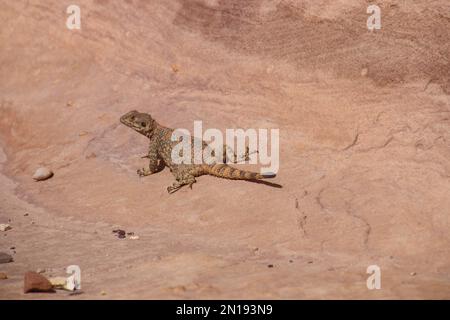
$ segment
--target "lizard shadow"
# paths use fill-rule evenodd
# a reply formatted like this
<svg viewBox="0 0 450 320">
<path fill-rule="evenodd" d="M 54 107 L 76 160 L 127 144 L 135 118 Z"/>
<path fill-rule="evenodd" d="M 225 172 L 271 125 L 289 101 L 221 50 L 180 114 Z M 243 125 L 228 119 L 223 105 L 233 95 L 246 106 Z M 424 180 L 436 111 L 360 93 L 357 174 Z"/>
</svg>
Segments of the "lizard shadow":
<svg viewBox="0 0 450 320">
<path fill-rule="evenodd" d="M 262 184 L 275 188 L 283 188 L 283 186 L 279 184 L 271 182 L 264 180 L 260 180 L 255 179 L 251 180 L 242 180 L 251 183 Z"/>
</svg>

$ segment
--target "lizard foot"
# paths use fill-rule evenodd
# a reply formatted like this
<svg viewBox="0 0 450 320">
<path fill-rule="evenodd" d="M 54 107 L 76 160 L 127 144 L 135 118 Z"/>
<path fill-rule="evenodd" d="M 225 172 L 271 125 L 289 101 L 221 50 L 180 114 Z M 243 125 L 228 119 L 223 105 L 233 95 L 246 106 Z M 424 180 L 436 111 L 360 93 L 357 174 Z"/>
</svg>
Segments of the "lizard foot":
<svg viewBox="0 0 450 320">
<path fill-rule="evenodd" d="M 194 179 L 193 179 L 186 182 L 176 182 L 172 184 L 174 185 L 167 187 L 167 190 L 170 195 L 171 194 L 177 191 L 182 188 L 182 187 L 186 185 L 190 187 L 190 189 L 192 189 L 192 185 L 197 181 Z"/>
<path fill-rule="evenodd" d="M 147 176 L 151 174 L 148 169 L 144 168 L 139 169 L 137 170 L 137 174 L 141 177 Z"/>
<path fill-rule="evenodd" d="M 169 194 L 175 193 L 177 191 L 182 187 L 180 186 L 174 186 L 176 185 L 167 187 L 167 190 Z"/>
</svg>

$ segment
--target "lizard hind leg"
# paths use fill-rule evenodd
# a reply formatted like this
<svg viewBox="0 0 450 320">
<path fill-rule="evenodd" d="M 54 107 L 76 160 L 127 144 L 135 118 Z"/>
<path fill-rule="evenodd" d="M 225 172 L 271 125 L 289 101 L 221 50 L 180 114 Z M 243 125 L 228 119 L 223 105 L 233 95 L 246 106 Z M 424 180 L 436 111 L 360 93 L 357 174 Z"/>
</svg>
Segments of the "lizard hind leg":
<svg viewBox="0 0 450 320">
<path fill-rule="evenodd" d="M 239 156 L 229 147 L 226 145 L 224 145 L 223 152 L 223 163 L 232 163 L 236 164 L 242 162 L 250 161 L 251 160 L 250 155 L 254 154 L 260 152 L 257 150 L 250 152 L 249 147 L 250 146 L 246 146 L 244 154 Z M 229 151 L 232 157 L 232 159 L 231 160 L 228 156 L 227 151 Z"/>
<path fill-rule="evenodd" d="M 179 175 L 176 177 L 177 181 L 173 183 L 173 185 L 168 187 L 167 190 L 169 194 L 171 194 L 179 190 L 184 186 L 187 185 L 192 189 L 192 185 L 196 182 L 196 180 L 194 176 L 190 174 L 185 174 L 183 175 Z"/>
</svg>

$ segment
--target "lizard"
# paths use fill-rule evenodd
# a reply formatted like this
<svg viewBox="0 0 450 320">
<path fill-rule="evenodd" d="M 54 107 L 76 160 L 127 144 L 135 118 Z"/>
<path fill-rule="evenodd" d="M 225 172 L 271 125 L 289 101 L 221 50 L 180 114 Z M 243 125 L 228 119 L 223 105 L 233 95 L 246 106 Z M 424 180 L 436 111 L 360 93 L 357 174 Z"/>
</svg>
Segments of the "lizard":
<svg viewBox="0 0 450 320">
<path fill-rule="evenodd" d="M 175 130 L 161 125 L 152 118 L 150 114 L 140 112 L 133 110 L 120 117 L 120 122 L 128 127 L 145 136 L 150 140 L 149 145 L 148 154 L 142 158 L 149 158 L 149 167 L 138 169 L 137 174 L 141 177 L 148 176 L 162 171 L 164 167 L 168 167 L 174 176 L 176 180 L 173 184 L 167 188 L 169 194 L 176 192 L 184 186 L 189 186 L 192 190 L 192 185 L 196 182 L 195 178 L 204 175 L 210 175 L 227 179 L 238 180 L 257 180 L 270 178 L 274 178 L 276 175 L 272 173 L 263 174 L 242 170 L 232 167 L 227 164 L 226 151 L 229 147 L 224 144 L 223 151 L 223 162 L 212 159 L 206 163 L 198 164 L 177 164 L 172 161 L 172 149 L 180 142 L 172 139 L 172 135 Z M 206 142 L 202 141 L 202 149 L 209 146 Z M 247 147 L 245 158 L 248 161 L 248 147 Z M 192 158 L 194 157 L 194 148 L 191 148 Z M 237 157 L 234 153 L 234 161 L 237 162 Z"/>
</svg>

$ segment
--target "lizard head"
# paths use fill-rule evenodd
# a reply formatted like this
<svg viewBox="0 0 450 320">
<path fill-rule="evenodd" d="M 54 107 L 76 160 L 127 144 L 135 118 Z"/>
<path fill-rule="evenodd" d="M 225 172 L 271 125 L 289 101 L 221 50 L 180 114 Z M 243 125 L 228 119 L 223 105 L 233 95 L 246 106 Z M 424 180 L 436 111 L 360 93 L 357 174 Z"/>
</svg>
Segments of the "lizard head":
<svg viewBox="0 0 450 320">
<path fill-rule="evenodd" d="M 145 113 L 141 113 L 135 110 L 134 110 L 125 114 L 120 118 L 120 122 L 125 125 L 142 134 L 148 137 L 152 135 L 156 123 L 154 119 L 150 115 Z"/>
</svg>

